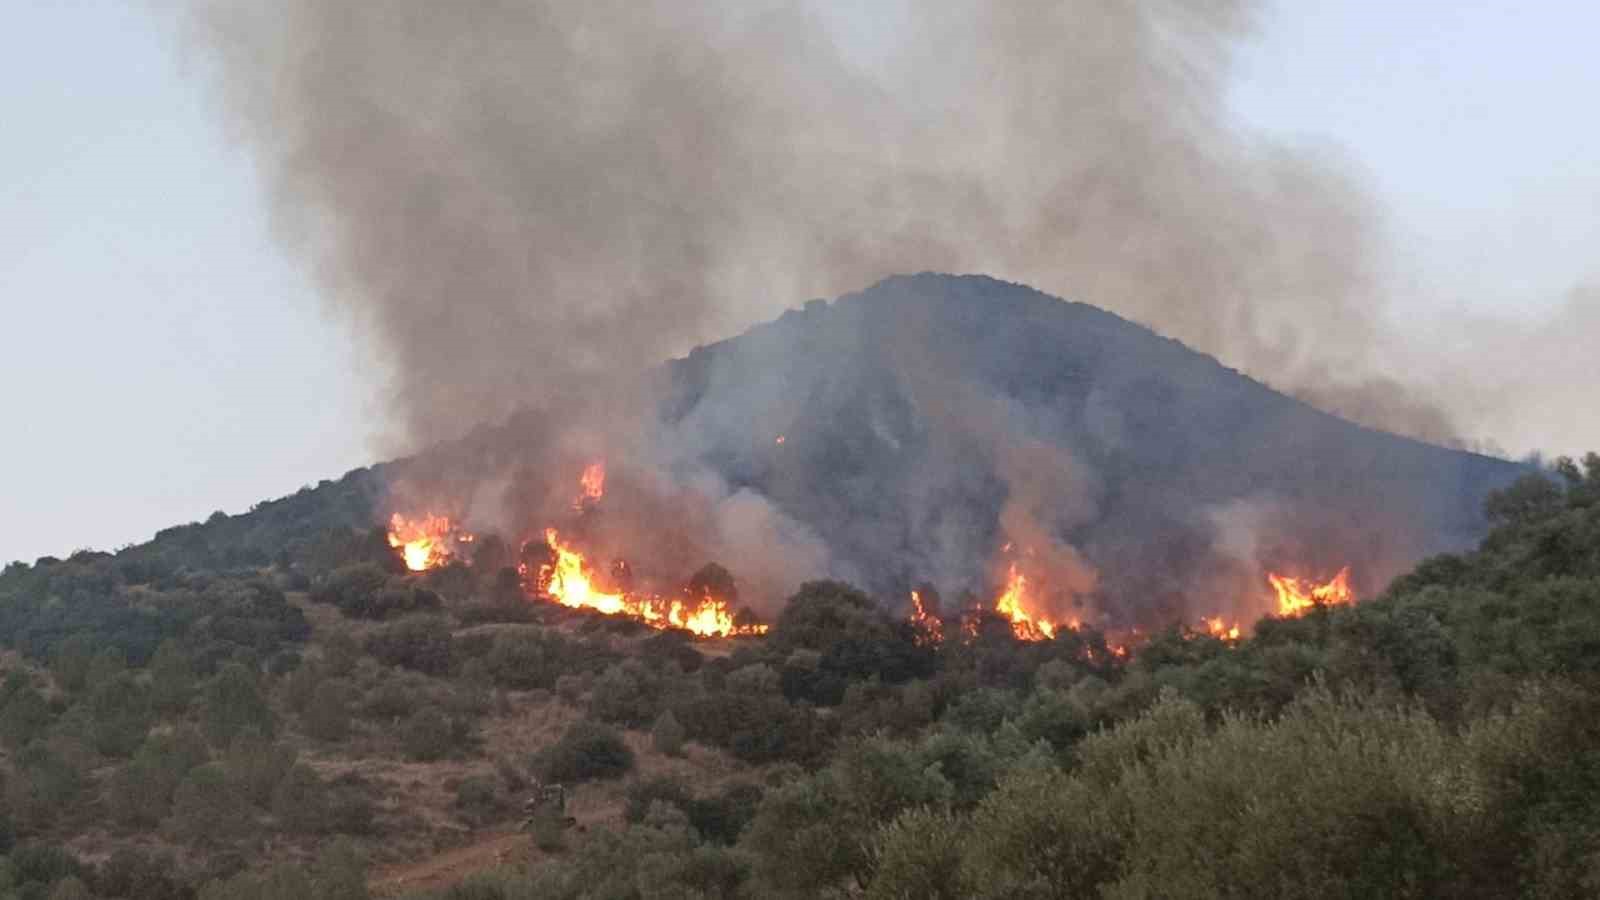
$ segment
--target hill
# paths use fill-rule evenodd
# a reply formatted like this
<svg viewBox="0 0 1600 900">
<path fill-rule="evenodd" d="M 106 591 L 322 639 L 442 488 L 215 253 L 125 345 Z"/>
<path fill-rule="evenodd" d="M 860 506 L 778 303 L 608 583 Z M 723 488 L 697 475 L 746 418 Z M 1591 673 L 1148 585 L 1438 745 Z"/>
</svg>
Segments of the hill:
<svg viewBox="0 0 1600 900">
<path fill-rule="evenodd" d="M 724 497 L 758 494 L 777 516 L 825 544 L 831 573 L 885 558 L 887 594 L 813 579 L 766 605 L 767 633 L 707 640 L 533 597 L 510 538 L 481 533 L 461 555 L 413 573 L 380 524 L 396 502 L 429 490 L 475 493 L 510 469 L 515 487 L 547 481 L 576 528 L 603 533 L 610 508 L 572 508 L 570 474 L 536 434 L 550 419 L 537 414 L 232 515 L 170 529 L 142 546 L 7 566 L 0 574 L 0 895 L 36 898 L 471 898 L 1200 896 L 1279 897 L 1585 897 L 1600 883 L 1600 709 L 1600 456 L 1541 472 L 1373 433 L 1323 415 L 1121 319 L 988 280 L 917 276 L 799 312 L 670 364 L 653 383 L 658 415 L 614 456 L 617 501 L 647 498 L 648 475 L 678 478 L 664 498 L 712 472 Z M 1485 535 L 1475 551 L 1431 556 L 1358 604 L 1324 603 L 1258 620 L 1238 638 L 1170 623 L 1112 639 L 1096 618 L 1040 636 L 989 607 L 947 603 L 947 620 L 908 620 L 898 597 L 930 539 L 969 540 L 948 518 L 972 502 L 974 567 L 994 565 L 994 540 L 1027 532 L 1041 550 L 998 560 L 1093 572 L 1076 599 L 1101 604 L 1107 627 L 1163 607 L 1125 592 L 1147 574 L 1118 575 L 1119 559 L 1143 548 L 1164 578 L 1247 557 L 1224 538 L 1246 503 L 1265 507 L 1255 477 L 1292 513 L 1374 502 L 1426 545 Z M 1345 560 L 1365 546 L 1319 520 L 1287 538 L 1296 552 Z M 564 785 L 571 828 L 544 808 L 518 829 L 535 779 Z M 640 517 L 621 515 L 622 532 L 644 541 Z M 1371 475 L 1398 497 L 1346 482 Z M 858 512 L 891 536 L 851 526 Z"/>
<path fill-rule="evenodd" d="M 1181 596 L 1205 595 L 1210 607 L 1261 582 L 1262 568 L 1332 571 L 1352 564 L 1360 587 L 1372 591 L 1425 555 L 1468 546 L 1485 531 L 1482 498 L 1526 471 L 1517 465 L 1361 428 L 1300 403 L 1175 342 L 1096 308 L 989 278 L 924 275 L 894 278 L 829 304 L 819 302 L 670 364 L 660 441 L 715 471 L 732 486 L 754 490 L 826 541 L 835 574 L 895 598 L 919 582 L 932 582 L 946 597 L 992 589 L 991 559 L 1007 541 L 1072 547 L 1098 578 L 1087 600 L 1116 620 L 1149 620 L 1152 606 L 1182 606 Z"/>
</svg>

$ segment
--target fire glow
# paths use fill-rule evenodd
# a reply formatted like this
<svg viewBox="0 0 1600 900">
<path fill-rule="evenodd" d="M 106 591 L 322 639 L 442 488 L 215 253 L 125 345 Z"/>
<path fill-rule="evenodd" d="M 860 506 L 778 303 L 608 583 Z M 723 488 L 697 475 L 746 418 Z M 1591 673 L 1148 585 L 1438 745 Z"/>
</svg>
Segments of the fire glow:
<svg viewBox="0 0 1600 900">
<path fill-rule="evenodd" d="M 608 615 L 622 615 L 637 619 L 654 628 L 680 628 L 704 637 L 721 637 L 764 634 L 768 629 L 766 625 L 737 623 L 733 612 L 726 600 L 707 594 L 697 597 L 672 598 L 624 591 L 608 592 L 597 586 L 595 574 L 583 554 L 562 540 L 556 528 L 545 531 L 545 540 L 555 557 L 554 562 L 542 565 L 537 577 L 537 588 L 540 594 L 564 606 L 577 609 L 590 609 Z"/>
<path fill-rule="evenodd" d="M 1276 613 L 1281 616 L 1297 616 L 1319 606 L 1349 605 L 1355 602 L 1355 596 L 1349 585 L 1350 569 L 1346 566 L 1331 580 L 1320 585 L 1311 580 L 1269 573 L 1267 577 L 1276 595 Z"/>
<path fill-rule="evenodd" d="M 1228 640 L 1238 640 L 1241 635 L 1241 627 L 1236 623 L 1229 626 L 1222 617 L 1210 617 L 1202 619 L 1202 624 L 1206 633 L 1219 639 Z"/>
<path fill-rule="evenodd" d="M 575 510 L 581 511 L 598 503 L 604 497 L 606 473 L 603 462 L 596 462 L 586 467 L 580 477 L 580 493 L 573 505 Z"/>
<path fill-rule="evenodd" d="M 448 517 L 429 515 L 411 519 L 396 512 L 391 518 L 387 538 L 390 546 L 401 551 L 402 558 L 408 570 L 418 572 L 442 566 L 454 556 L 456 542 L 470 542 L 473 536 L 459 531 Z"/>
<path fill-rule="evenodd" d="M 912 603 L 912 611 L 910 620 L 914 633 L 914 642 L 919 646 L 936 646 L 942 643 L 944 638 L 943 623 L 937 616 L 929 613 L 926 608 L 920 592 L 914 589 L 910 595 Z"/>
<path fill-rule="evenodd" d="M 1009 567 L 1006 586 L 995 601 L 995 611 L 1011 622 L 1013 631 L 1018 638 L 1027 641 L 1040 641 L 1054 638 L 1059 628 L 1077 629 L 1082 625 L 1077 618 L 1065 623 L 1059 623 L 1044 617 L 1034 610 L 1027 577 L 1012 563 Z"/>
</svg>

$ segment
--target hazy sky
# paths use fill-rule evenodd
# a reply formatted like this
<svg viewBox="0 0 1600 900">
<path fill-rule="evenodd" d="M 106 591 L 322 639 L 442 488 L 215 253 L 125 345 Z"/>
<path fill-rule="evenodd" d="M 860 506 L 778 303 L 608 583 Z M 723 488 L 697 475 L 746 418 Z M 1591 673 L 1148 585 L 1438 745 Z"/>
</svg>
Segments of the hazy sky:
<svg viewBox="0 0 1600 900">
<path fill-rule="evenodd" d="M 382 428 L 381 383 L 341 322 L 326 319 L 308 276 L 272 236 L 250 161 L 223 131 L 206 84 L 185 60 L 174 15 L 124 0 L 23 0 L 9 6 L 0 43 L 0 372 L 8 401 L 0 445 L 0 561 L 146 540 L 156 529 L 277 496 L 370 461 L 370 442 Z M 1600 87 L 1592 36 L 1600 32 L 1600 8 L 1586 2 L 1546 3 L 1343 0 L 1283 3 L 1244 58 L 1234 106 L 1243 123 L 1261 131 L 1339 148 L 1359 165 L 1384 209 L 1403 270 L 1394 314 L 1419 326 L 1461 308 L 1530 317 L 1562 300 L 1575 282 L 1600 275 L 1600 125 L 1587 111 Z M 1539 434 L 1495 436 L 1508 448 L 1540 446 Z"/>
</svg>

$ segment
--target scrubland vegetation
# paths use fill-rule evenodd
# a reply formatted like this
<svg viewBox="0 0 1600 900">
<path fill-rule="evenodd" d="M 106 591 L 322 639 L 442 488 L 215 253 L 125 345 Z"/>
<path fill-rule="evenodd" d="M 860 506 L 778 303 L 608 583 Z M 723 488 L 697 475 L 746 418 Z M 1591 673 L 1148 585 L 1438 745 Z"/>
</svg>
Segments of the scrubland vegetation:
<svg viewBox="0 0 1600 900">
<path fill-rule="evenodd" d="M 1600 879 L 1600 456 L 1520 481 L 1488 501 L 1495 528 L 1475 553 L 1429 559 L 1368 603 L 1259 622 L 1252 637 L 1234 642 L 1173 628 L 1122 660 L 1091 630 L 1023 643 L 997 618 L 935 644 L 848 584 L 810 582 L 791 598 L 765 638 L 712 642 L 524 600 L 501 568 L 455 566 L 407 576 L 371 522 L 374 473 L 365 471 L 238 516 L 170 530 L 143 547 L 8 566 L 0 576 L 0 740 L 3 744 L 0 898 L 360 898 L 375 894 L 454 900 L 530 898 L 941 897 L 1050 898 L 1596 897 Z M 533 780 L 566 784 L 576 828 L 540 822 L 450 884 L 401 882 L 407 864 L 515 831 Z"/>
</svg>

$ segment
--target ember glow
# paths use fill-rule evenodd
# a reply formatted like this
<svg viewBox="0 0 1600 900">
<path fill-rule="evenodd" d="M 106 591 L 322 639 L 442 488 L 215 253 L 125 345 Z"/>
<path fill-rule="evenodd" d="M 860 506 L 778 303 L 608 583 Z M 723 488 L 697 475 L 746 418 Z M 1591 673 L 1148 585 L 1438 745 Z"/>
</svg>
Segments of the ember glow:
<svg viewBox="0 0 1600 900">
<path fill-rule="evenodd" d="M 580 478 L 580 485 L 581 491 L 574 503 L 574 508 L 580 511 L 593 505 L 603 498 L 605 488 L 606 470 L 603 462 L 596 462 L 586 467 Z"/>
<path fill-rule="evenodd" d="M 764 634 L 768 630 L 766 625 L 736 623 L 734 614 L 726 600 L 709 594 L 672 598 L 627 591 L 607 591 L 598 585 L 594 571 L 583 554 L 561 538 L 557 529 L 546 529 L 545 539 L 556 560 L 542 566 L 537 576 L 537 590 L 541 595 L 570 608 L 590 609 L 608 615 L 621 615 L 637 619 L 654 628 L 680 628 L 704 637 Z"/>
<path fill-rule="evenodd" d="M 924 605 L 924 601 L 919 591 L 913 590 L 910 594 L 912 605 L 910 620 L 914 630 L 914 642 L 919 646 L 935 646 L 942 643 L 944 638 L 943 623 L 938 617 L 929 613 Z"/>
<path fill-rule="evenodd" d="M 454 545 L 458 542 L 471 542 L 471 535 L 459 532 L 448 517 L 428 515 L 411 519 L 396 512 L 391 518 L 387 537 L 390 546 L 400 550 L 407 570 L 418 572 L 444 565 L 454 554 Z"/>
<path fill-rule="evenodd" d="M 1270 573 L 1267 577 L 1276 594 L 1277 614 L 1283 616 L 1299 615 L 1317 606 L 1348 605 L 1354 602 L 1355 596 L 1349 585 L 1350 570 L 1346 566 L 1330 581 L 1320 584 L 1310 580 Z"/>
</svg>

